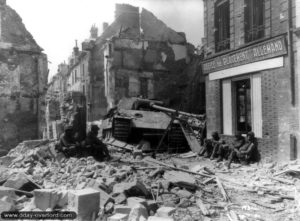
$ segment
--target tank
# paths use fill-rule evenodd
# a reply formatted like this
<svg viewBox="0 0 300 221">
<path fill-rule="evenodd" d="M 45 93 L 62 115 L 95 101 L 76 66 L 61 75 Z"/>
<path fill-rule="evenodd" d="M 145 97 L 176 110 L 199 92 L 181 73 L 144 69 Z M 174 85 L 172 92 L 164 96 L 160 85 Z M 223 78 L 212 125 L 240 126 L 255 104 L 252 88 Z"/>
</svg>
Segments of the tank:
<svg viewBox="0 0 300 221">
<path fill-rule="evenodd" d="M 196 119 L 200 119 L 204 117 L 203 115 L 196 115 L 178 111 L 165 107 L 162 101 L 142 99 L 140 98 L 123 98 L 116 107 L 110 110 L 104 119 L 102 125 L 102 135 L 104 139 L 113 138 L 128 143 L 133 144 L 138 143 L 142 138 L 150 142 L 153 149 L 168 150 L 174 152 L 182 152 L 185 150 L 193 149 L 190 146 L 191 144 L 188 139 L 185 127 L 195 128 L 194 126 L 190 127 L 190 122 L 196 122 L 190 118 Z"/>
</svg>

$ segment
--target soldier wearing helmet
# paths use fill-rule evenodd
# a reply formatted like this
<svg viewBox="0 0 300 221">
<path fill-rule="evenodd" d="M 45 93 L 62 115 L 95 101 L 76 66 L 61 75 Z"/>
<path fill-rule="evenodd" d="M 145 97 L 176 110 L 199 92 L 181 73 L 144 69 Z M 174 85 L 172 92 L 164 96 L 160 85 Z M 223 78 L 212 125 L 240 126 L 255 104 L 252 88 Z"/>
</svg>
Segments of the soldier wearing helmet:
<svg viewBox="0 0 300 221">
<path fill-rule="evenodd" d="M 64 128 L 64 132 L 60 137 L 59 143 L 60 149 L 60 151 L 64 153 L 66 157 L 73 157 L 78 155 L 80 151 L 80 145 L 79 143 L 75 141 L 75 139 L 73 135 L 73 127 L 70 125 L 66 125 Z"/>
</svg>

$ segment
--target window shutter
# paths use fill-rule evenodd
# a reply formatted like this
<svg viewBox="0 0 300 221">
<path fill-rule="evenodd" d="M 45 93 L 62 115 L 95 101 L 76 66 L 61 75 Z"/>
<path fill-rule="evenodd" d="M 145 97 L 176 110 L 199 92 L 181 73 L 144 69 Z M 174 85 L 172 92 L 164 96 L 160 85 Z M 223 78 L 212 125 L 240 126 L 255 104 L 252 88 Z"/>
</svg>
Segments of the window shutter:
<svg viewBox="0 0 300 221">
<path fill-rule="evenodd" d="M 252 127 L 256 137 L 262 138 L 262 97 L 261 92 L 262 94 L 261 85 L 261 75 L 259 74 L 254 74 L 252 78 L 252 110 L 253 116 Z"/>
<path fill-rule="evenodd" d="M 222 88 L 223 114 L 223 134 L 228 135 L 233 135 L 233 131 L 232 114 L 232 91 L 231 80 L 225 80 L 223 81 L 222 82 Z"/>
<path fill-rule="evenodd" d="M 219 7 L 217 6 L 217 2 L 215 3 L 214 20 L 214 28 L 215 44 L 215 50 L 217 53 L 218 49 L 218 43 L 220 39 L 219 38 L 219 20 L 218 22 L 219 16 Z"/>
<path fill-rule="evenodd" d="M 245 0 L 244 13 L 244 21 L 245 37 L 245 42 L 248 42 L 249 41 L 248 37 L 249 39 L 250 22 L 250 0 Z"/>
</svg>

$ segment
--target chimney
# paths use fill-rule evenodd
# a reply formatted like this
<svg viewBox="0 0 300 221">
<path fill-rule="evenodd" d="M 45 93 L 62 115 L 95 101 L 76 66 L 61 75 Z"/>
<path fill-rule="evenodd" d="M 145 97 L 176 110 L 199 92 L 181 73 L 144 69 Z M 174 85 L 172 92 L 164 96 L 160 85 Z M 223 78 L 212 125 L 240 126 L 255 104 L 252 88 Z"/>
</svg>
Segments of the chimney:
<svg viewBox="0 0 300 221">
<path fill-rule="evenodd" d="M 73 52 L 75 56 L 78 55 L 79 51 L 78 45 L 77 44 L 77 40 L 75 40 L 75 47 L 73 48 Z"/>
<path fill-rule="evenodd" d="M 102 26 L 102 30 L 103 32 L 107 29 L 108 25 L 108 23 L 107 22 L 103 22 Z"/>
<path fill-rule="evenodd" d="M 96 39 L 98 36 L 98 28 L 94 25 L 93 25 L 90 30 L 90 38 L 92 39 Z"/>
</svg>

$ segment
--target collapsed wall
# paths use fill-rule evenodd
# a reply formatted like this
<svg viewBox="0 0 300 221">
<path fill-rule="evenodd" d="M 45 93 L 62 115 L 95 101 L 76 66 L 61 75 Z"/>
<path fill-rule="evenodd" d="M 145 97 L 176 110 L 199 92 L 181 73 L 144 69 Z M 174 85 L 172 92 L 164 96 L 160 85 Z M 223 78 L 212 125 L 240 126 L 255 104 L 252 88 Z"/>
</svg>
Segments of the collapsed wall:
<svg viewBox="0 0 300 221">
<path fill-rule="evenodd" d="M 37 44 L 30 33 L 26 29 L 19 15 L 14 10 L 7 6 L 5 1 L 1 1 L 0 4 L 0 123 L 0 149 L 8 150 L 24 140 L 35 139 L 41 136 L 41 128 L 45 125 L 44 114 L 45 109 L 44 96 L 48 75 L 47 60 L 47 56 L 41 52 L 43 51 Z"/>
</svg>

